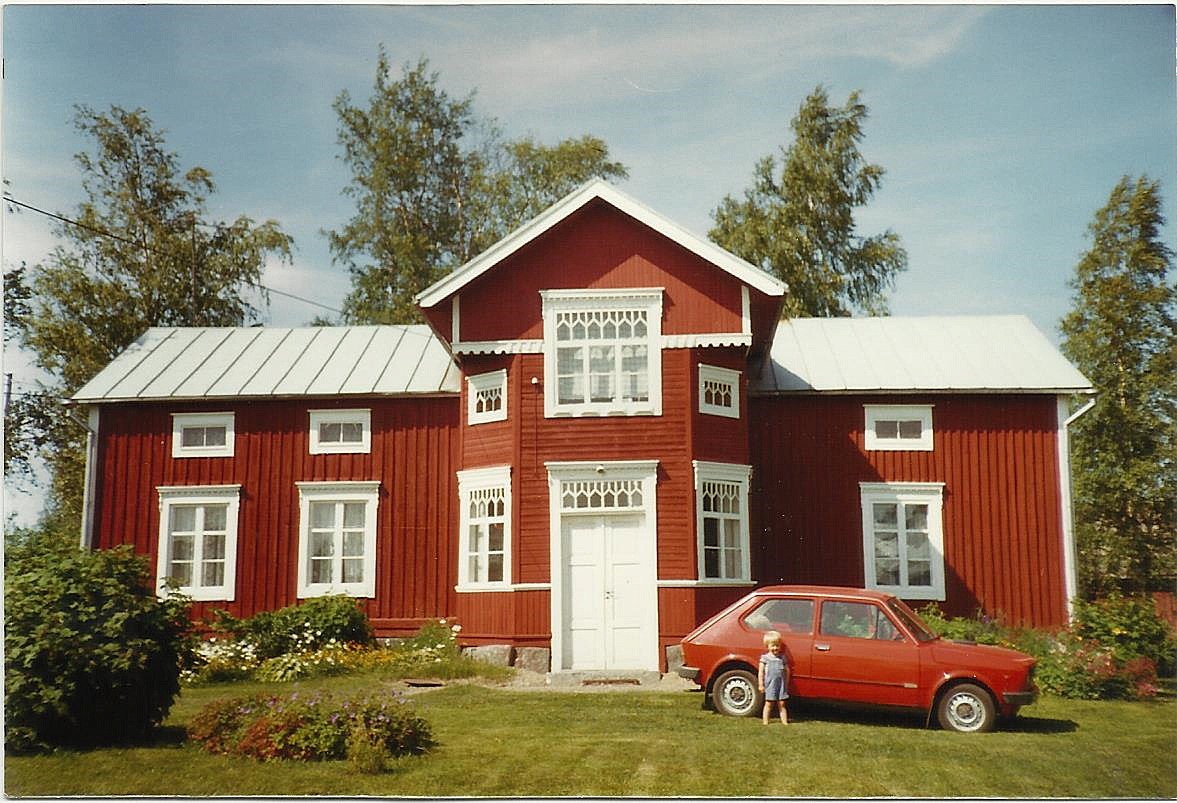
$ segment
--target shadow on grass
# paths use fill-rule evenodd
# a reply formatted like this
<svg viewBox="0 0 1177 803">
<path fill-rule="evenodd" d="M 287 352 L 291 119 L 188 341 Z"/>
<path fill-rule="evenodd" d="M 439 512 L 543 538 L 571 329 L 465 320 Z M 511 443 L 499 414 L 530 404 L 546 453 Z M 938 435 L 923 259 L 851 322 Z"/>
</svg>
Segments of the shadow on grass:
<svg viewBox="0 0 1177 803">
<path fill-rule="evenodd" d="M 795 700 L 789 706 L 790 719 L 799 722 L 810 721 L 922 730 L 928 727 L 927 713 L 919 711 L 865 707 L 860 708 L 850 704 L 834 704 Z M 997 731 L 1024 733 L 1069 733 L 1078 730 L 1078 724 L 1071 720 L 1020 716 L 1014 719 L 999 721 Z"/>
</svg>

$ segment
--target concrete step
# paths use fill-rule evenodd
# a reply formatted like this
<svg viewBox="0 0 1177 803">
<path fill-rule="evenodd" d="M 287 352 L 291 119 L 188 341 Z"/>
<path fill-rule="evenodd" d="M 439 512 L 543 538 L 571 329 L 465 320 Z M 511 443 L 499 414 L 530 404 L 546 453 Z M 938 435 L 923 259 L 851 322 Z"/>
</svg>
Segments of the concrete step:
<svg viewBox="0 0 1177 803">
<path fill-rule="evenodd" d="M 568 671 L 550 672 L 546 674 L 547 685 L 557 688 L 596 687 L 659 686 L 662 676 L 660 672 L 651 670 L 595 670 L 593 671 Z"/>
</svg>

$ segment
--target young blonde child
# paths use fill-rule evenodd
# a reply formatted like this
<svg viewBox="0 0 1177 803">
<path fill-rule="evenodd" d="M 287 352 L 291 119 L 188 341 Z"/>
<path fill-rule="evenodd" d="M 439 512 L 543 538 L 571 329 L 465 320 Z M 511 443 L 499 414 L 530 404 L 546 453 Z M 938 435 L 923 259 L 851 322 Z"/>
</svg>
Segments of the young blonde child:
<svg viewBox="0 0 1177 803">
<path fill-rule="evenodd" d="M 774 630 L 765 632 L 763 639 L 767 652 L 761 656 L 759 663 L 758 678 L 759 690 L 766 696 L 763 711 L 763 725 L 769 725 L 771 711 L 774 704 L 779 708 L 779 714 L 782 724 L 788 724 L 787 712 L 785 702 L 788 698 L 789 667 L 780 633 Z"/>
</svg>

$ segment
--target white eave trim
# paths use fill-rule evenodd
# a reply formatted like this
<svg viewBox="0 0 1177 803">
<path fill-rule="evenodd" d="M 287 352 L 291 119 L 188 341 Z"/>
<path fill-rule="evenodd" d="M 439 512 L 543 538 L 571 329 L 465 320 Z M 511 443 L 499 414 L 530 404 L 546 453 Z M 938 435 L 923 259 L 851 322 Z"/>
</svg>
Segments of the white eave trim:
<svg viewBox="0 0 1177 803">
<path fill-rule="evenodd" d="M 769 296 L 783 296 L 787 289 L 785 284 L 770 274 L 712 243 L 686 230 L 600 179 L 595 179 L 569 194 L 532 220 L 504 237 L 484 252 L 416 296 L 415 301 L 422 307 L 432 307 L 458 291 L 508 256 L 555 226 L 594 199 L 599 198 L 733 276 L 740 281 Z"/>
<path fill-rule="evenodd" d="M 751 334 L 735 333 L 662 334 L 661 345 L 663 349 L 684 348 L 733 347 L 751 347 L 752 339 Z M 543 354 L 543 339 L 521 339 L 515 340 L 458 342 L 452 344 L 451 349 L 455 355 L 522 354 Z"/>
</svg>

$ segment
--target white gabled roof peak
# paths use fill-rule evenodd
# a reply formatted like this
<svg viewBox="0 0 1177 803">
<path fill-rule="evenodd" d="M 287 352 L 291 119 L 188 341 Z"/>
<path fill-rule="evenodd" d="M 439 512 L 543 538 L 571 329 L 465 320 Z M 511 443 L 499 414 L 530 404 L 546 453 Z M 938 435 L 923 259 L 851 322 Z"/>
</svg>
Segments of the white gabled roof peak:
<svg viewBox="0 0 1177 803">
<path fill-rule="evenodd" d="M 595 199 L 600 199 L 732 275 L 740 281 L 769 296 L 782 296 L 788 289 L 783 282 L 752 264 L 682 227 L 601 179 L 593 179 L 572 192 L 540 214 L 504 237 L 485 251 L 420 293 L 414 300 L 423 307 L 433 307 L 482 275 L 511 254 L 532 241 Z"/>
</svg>

